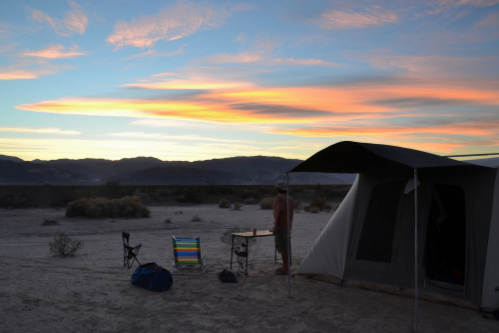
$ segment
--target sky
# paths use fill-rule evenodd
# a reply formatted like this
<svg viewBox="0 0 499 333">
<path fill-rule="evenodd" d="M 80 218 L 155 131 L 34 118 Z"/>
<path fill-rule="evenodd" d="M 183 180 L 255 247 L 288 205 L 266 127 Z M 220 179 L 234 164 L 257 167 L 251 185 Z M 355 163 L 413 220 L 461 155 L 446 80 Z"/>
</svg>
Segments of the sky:
<svg viewBox="0 0 499 333">
<path fill-rule="evenodd" d="M 114 160 L 148 155 L 163 160 L 195 160 L 258 155 L 304 159 L 341 140 L 394 145 L 445 155 L 498 153 L 499 145 L 499 0 L 341 1 L 304 0 L 274 1 L 198 1 L 70 0 L 32 1 L 0 0 L 0 154 L 31 160 L 102 158 Z"/>
</svg>

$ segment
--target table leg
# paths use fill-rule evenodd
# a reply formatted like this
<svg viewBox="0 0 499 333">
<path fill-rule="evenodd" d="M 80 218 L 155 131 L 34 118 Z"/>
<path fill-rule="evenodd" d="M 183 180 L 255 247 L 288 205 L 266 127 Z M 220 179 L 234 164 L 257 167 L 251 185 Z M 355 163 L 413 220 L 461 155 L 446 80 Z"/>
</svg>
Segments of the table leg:
<svg viewBox="0 0 499 333">
<path fill-rule="evenodd" d="M 233 253 L 234 236 L 235 235 L 232 235 L 231 251 L 230 267 L 230 271 L 232 269 Z"/>
<path fill-rule="evenodd" d="M 246 249 L 247 253 L 246 258 L 246 276 L 248 276 L 248 263 L 249 251 L 248 242 L 248 238 L 246 238 Z"/>
</svg>

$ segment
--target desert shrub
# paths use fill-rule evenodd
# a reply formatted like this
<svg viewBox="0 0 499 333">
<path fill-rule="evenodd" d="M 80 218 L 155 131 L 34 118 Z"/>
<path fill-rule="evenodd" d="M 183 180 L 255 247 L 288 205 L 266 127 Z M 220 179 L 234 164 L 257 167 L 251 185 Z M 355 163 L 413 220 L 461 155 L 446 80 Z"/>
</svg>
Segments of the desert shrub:
<svg viewBox="0 0 499 333">
<path fill-rule="evenodd" d="M 42 224 L 43 226 L 58 225 L 59 225 L 59 222 L 55 220 L 53 220 L 45 219 L 43 223 Z"/>
<path fill-rule="evenodd" d="M 62 233 L 55 237 L 54 237 L 53 241 L 49 243 L 50 253 L 55 256 L 74 256 L 78 250 L 84 247 L 84 242 L 70 237 L 63 233 Z"/>
<path fill-rule="evenodd" d="M 12 209 L 25 207 L 27 203 L 27 191 L 23 189 L 19 189 L 21 190 L 15 190 L 3 196 L 0 200 L 0 206 L 4 208 Z"/>
<path fill-rule="evenodd" d="M 251 229 L 249 228 L 242 228 L 234 227 L 236 228 L 231 228 L 225 231 L 221 236 L 221 241 L 229 246 L 233 245 L 232 244 L 232 233 L 239 233 L 251 231 Z M 235 236 L 234 241 L 234 246 L 241 243 L 245 242 L 245 238 Z M 248 246 L 250 246 L 256 243 L 256 238 L 250 238 L 248 241 Z"/>
<path fill-rule="evenodd" d="M 196 214 L 191 220 L 191 221 L 195 222 L 199 222 L 201 221 L 201 217 L 200 219 L 199 215 Z"/>
<path fill-rule="evenodd" d="M 247 205 L 255 205 L 257 202 L 255 198 L 247 198 L 249 199 L 245 199 L 244 202 Z"/>
<path fill-rule="evenodd" d="M 316 207 L 321 211 L 323 210 L 326 204 L 326 197 L 316 196 L 315 197 L 311 199 L 309 203 L 311 207 Z"/>
<path fill-rule="evenodd" d="M 229 201 L 226 199 L 221 199 L 219 202 L 219 208 L 229 208 L 230 206 Z"/>
<path fill-rule="evenodd" d="M 234 210 L 240 210 L 243 205 L 239 202 L 235 202 L 234 205 Z"/>
<path fill-rule="evenodd" d="M 310 212 L 310 206 L 309 205 L 305 205 L 304 208 L 305 212 Z"/>
<path fill-rule="evenodd" d="M 310 212 L 313 213 L 317 213 L 319 212 L 319 208 L 315 206 L 311 206 L 310 208 Z"/>
<path fill-rule="evenodd" d="M 165 219 L 164 223 L 172 223 L 171 218 L 166 218 L 168 219 Z"/>
<path fill-rule="evenodd" d="M 136 196 L 131 197 L 127 196 L 120 199 L 107 200 L 103 198 L 91 199 L 79 199 L 68 204 L 66 211 L 66 216 L 69 217 L 83 216 L 93 218 L 123 217 L 126 218 L 137 217 L 137 218 L 150 216 L 150 210 L 141 203 L 140 197 Z"/>
<path fill-rule="evenodd" d="M 300 212 L 301 210 L 301 202 L 295 199 L 293 200 L 294 210 L 296 212 Z"/>
<path fill-rule="evenodd" d="M 330 202 L 326 202 L 324 208 L 324 209 L 326 212 L 330 212 L 332 208 L 332 204 Z"/>
<path fill-rule="evenodd" d="M 263 209 L 271 209 L 273 208 L 273 204 L 276 199 L 271 197 L 269 197 L 262 199 L 260 202 L 260 208 Z"/>
</svg>

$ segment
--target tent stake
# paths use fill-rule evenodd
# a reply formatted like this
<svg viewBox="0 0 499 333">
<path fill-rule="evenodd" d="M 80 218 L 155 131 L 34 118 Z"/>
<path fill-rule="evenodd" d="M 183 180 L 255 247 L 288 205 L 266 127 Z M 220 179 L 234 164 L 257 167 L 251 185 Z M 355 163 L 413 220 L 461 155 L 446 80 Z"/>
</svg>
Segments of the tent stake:
<svg viewBox="0 0 499 333">
<path fill-rule="evenodd" d="M 288 298 L 290 298 L 291 297 L 290 292 L 291 266 L 291 259 L 290 261 L 291 256 L 291 252 L 290 247 L 291 247 L 290 240 L 290 225 L 289 196 L 289 172 L 286 173 L 287 185 L 287 221 L 288 241 L 288 291 Z"/>
<path fill-rule="evenodd" d="M 414 243 L 415 269 L 415 308 L 414 312 L 415 320 L 414 318 L 415 329 L 415 333 L 419 332 L 418 331 L 418 200 L 417 191 L 418 187 L 417 168 L 414 168 L 414 197 L 415 203 L 414 201 L 415 207 L 415 236 L 414 240 L 415 244 Z"/>
</svg>

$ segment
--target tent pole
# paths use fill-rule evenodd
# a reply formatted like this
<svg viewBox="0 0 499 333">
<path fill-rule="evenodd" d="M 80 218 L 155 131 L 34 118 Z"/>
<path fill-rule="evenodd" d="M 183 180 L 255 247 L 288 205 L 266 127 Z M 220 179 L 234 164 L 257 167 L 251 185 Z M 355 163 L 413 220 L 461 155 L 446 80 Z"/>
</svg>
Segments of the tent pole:
<svg viewBox="0 0 499 333">
<path fill-rule="evenodd" d="M 414 168 L 414 194 L 415 216 L 415 233 L 414 242 L 415 274 L 415 304 L 414 315 L 415 333 L 419 332 L 418 331 L 418 191 L 417 193 L 418 187 L 417 168 Z"/>
<path fill-rule="evenodd" d="M 289 172 L 286 173 L 287 187 L 287 220 L 288 240 L 288 268 L 288 298 L 290 298 L 291 297 L 290 292 L 290 286 L 291 272 L 290 261 L 291 253 L 290 246 L 291 248 L 290 239 L 290 214 L 289 207 L 290 209 L 289 200 Z"/>
</svg>

